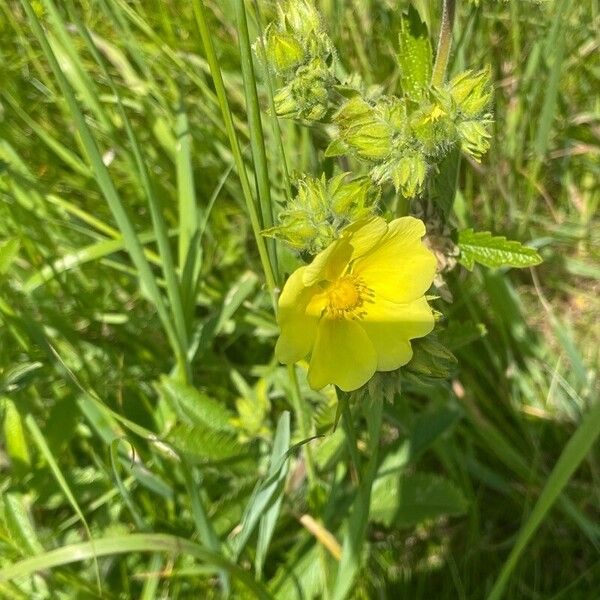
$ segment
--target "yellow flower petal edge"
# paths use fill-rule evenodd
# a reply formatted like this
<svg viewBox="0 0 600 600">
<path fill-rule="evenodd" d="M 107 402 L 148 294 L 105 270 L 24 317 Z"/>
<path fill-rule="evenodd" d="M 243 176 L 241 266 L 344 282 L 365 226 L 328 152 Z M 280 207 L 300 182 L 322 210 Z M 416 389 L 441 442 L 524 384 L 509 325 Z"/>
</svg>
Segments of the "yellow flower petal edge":
<svg viewBox="0 0 600 600">
<path fill-rule="evenodd" d="M 387 223 L 381 217 L 373 217 L 356 223 L 346 228 L 341 237 L 315 257 L 311 264 L 296 270 L 288 279 L 280 295 L 278 319 L 281 332 L 275 351 L 279 362 L 291 364 L 310 354 L 308 382 L 315 391 L 331 383 L 346 391 L 353 391 L 366 383 L 376 371 L 392 371 L 409 362 L 412 357 L 410 340 L 428 335 L 434 327 L 433 313 L 424 296 L 435 276 L 436 262 L 434 255 L 421 241 L 426 229 L 423 222 L 413 217 L 403 217 Z"/>
</svg>

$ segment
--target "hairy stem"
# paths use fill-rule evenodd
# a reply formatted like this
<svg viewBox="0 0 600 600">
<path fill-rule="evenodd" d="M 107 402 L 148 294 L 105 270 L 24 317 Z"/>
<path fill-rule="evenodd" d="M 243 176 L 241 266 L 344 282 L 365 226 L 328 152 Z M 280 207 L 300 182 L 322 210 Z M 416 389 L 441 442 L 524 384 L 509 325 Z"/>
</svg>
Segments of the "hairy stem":
<svg viewBox="0 0 600 600">
<path fill-rule="evenodd" d="M 444 82 L 450 51 L 452 36 L 452 31 L 456 4 L 455 0 L 443 0 L 442 18 L 435 62 L 431 82 L 433 86 L 440 86 Z"/>
</svg>

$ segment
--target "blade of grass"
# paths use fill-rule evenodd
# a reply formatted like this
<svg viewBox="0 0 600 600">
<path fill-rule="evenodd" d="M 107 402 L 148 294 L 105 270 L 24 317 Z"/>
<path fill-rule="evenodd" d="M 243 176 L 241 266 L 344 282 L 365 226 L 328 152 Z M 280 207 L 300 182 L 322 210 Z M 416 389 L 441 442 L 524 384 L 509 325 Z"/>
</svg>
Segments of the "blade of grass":
<svg viewBox="0 0 600 600">
<path fill-rule="evenodd" d="M 179 268 L 182 273 L 186 263 L 191 243 L 197 233 L 199 221 L 195 194 L 192 161 L 192 141 L 186 109 L 182 97 L 177 113 L 175 131 L 176 129 L 177 146 L 176 159 L 179 217 Z"/>
<path fill-rule="evenodd" d="M 114 438 L 110 444 L 110 450 L 111 468 L 116 485 L 122 498 L 134 521 L 136 528 L 141 532 L 147 532 L 148 528 L 142 515 L 135 505 L 133 500 L 120 475 L 118 466 L 120 462 L 118 454 L 118 447 L 121 442 L 129 442 L 124 438 Z M 130 450 L 134 451 L 131 445 Z"/>
<path fill-rule="evenodd" d="M 100 557 L 141 552 L 163 552 L 173 555 L 188 555 L 227 571 L 254 593 L 255 597 L 266 600 L 272 600 L 271 596 L 264 586 L 257 582 L 243 569 L 228 561 L 220 555 L 180 537 L 164 534 L 131 534 L 94 540 L 93 546 L 90 542 L 67 545 L 63 547 L 10 565 L 0 570 L 0 582 L 30 576 L 39 571 L 58 567 L 90 558 L 94 556 Z"/>
<path fill-rule="evenodd" d="M 227 98 L 220 67 L 214 47 L 211 34 L 207 22 L 203 0 L 193 0 L 194 13 L 209 65 L 229 139 L 245 200 L 267 285 L 275 306 L 274 296 L 276 285 L 275 273 L 271 264 L 265 241 L 261 234 L 261 222 L 255 201 L 253 197 L 233 121 L 232 115 Z"/>
<path fill-rule="evenodd" d="M 177 113 L 175 126 L 177 141 L 175 158 L 177 174 L 179 233 L 179 266 L 181 281 L 181 292 L 186 321 L 192 326 L 195 299 L 195 295 L 199 281 L 202 259 L 201 236 L 200 229 L 202 217 L 197 205 L 192 160 L 192 140 L 187 113 L 182 94 Z"/>
<path fill-rule="evenodd" d="M 268 66 L 268 64 L 263 36 L 260 36 L 257 43 L 260 54 L 260 62 L 262 62 L 264 78 L 267 85 L 267 92 L 269 104 L 269 117 L 271 124 L 273 135 L 277 141 L 277 145 L 282 166 L 283 178 L 286 196 L 289 202 L 292 198 L 291 180 L 289 172 L 288 161 L 285 151 L 280 123 L 276 112 L 274 98 L 274 87 L 272 74 Z M 260 7 L 258 0 L 254 0 L 256 19 L 260 31 L 264 31 L 265 27 L 264 28 Z"/>
<path fill-rule="evenodd" d="M 78 503 L 60 469 L 40 429 L 32 415 L 28 414 L 25 419 L 27 427 L 33 439 L 41 453 L 44 457 L 51 471 L 65 496 L 79 518 L 85 530 L 87 536 L 90 541 L 91 555 L 94 560 L 94 565 L 97 585 L 101 595 L 102 593 L 102 586 L 99 568 L 96 556 L 94 550 L 94 541 L 86 519 L 80 508 Z"/>
<path fill-rule="evenodd" d="M 124 124 L 133 153 L 140 180 L 149 205 L 152 221 L 163 266 L 163 271 L 167 287 L 167 293 L 178 339 L 178 354 L 180 374 L 186 382 L 191 378 L 191 367 L 187 359 L 188 341 L 188 323 L 185 317 L 179 279 L 176 270 L 170 244 L 167 227 L 159 200 L 155 192 L 140 146 L 118 90 L 110 74 L 89 33 L 80 20 L 70 1 L 70 14 L 84 39 L 88 48 L 102 71 L 116 99 L 118 108 Z M 194 204 L 193 189 L 192 182 L 192 197 Z M 53 0 L 45 0 L 51 4 Z"/>
<path fill-rule="evenodd" d="M 125 244 L 122 238 L 112 240 L 103 240 L 94 244 L 80 248 L 57 259 L 53 263 L 45 265 L 40 270 L 25 281 L 22 288 L 25 293 L 31 293 L 41 286 L 60 274 L 67 271 L 78 267 L 86 263 L 98 260 L 125 249 Z M 153 231 L 152 232 L 141 233 L 138 237 L 141 243 L 146 243 L 154 241 L 156 236 Z M 160 259 L 151 261 L 160 264 Z"/>
<path fill-rule="evenodd" d="M 578 467 L 593 446 L 600 433 L 600 401 L 597 401 L 592 407 L 566 445 L 548 479 L 527 521 L 520 529 L 517 540 L 501 570 L 492 590 L 488 596 L 488 600 L 500 600 L 504 595 L 507 584 L 512 573 L 527 545 L 545 518 Z"/>
<path fill-rule="evenodd" d="M 256 547 L 255 570 L 258 579 L 262 579 L 262 571 L 266 558 L 268 550 L 279 514 L 284 495 L 282 489 L 280 494 L 274 500 L 261 517 L 259 524 L 258 538 Z M 289 461 L 285 461 L 283 466 L 278 472 L 277 470 L 280 463 L 289 449 L 290 443 L 290 413 L 285 411 L 279 419 L 274 437 L 272 453 L 269 467 L 268 476 L 273 476 L 277 474 L 280 482 L 284 485 L 288 470 Z"/>
<path fill-rule="evenodd" d="M 52 50 L 36 14 L 28 0 L 20 0 L 32 29 L 34 35 L 42 48 L 67 103 L 91 164 L 97 182 L 104 195 L 122 234 L 131 257 L 139 273 L 140 279 L 156 308 L 170 343 L 179 361 L 185 361 L 185 357 L 180 356 L 179 340 L 153 273 L 144 255 L 143 248 L 137 236 L 135 229 L 122 200 L 103 161 L 99 149 L 87 124 L 73 92 Z"/>
<path fill-rule="evenodd" d="M 163 565 L 164 559 L 160 554 L 155 554 L 151 557 L 148 569 L 148 576 L 145 580 L 144 586 L 141 594 L 140 595 L 140 600 L 155 600 L 159 597 L 158 588 L 162 574 L 161 566 Z"/>
<path fill-rule="evenodd" d="M 193 467 L 186 462 L 184 457 L 182 463 L 183 472 L 188 495 L 190 499 L 196 530 L 203 545 L 215 552 L 220 552 L 221 548 L 221 544 L 208 515 L 202 495 L 201 484 L 196 479 L 194 475 Z M 224 592 L 227 597 L 230 589 L 230 584 L 228 574 L 225 570 L 220 570 L 220 576 Z"/>
<path fill-rule="evenodd" d="M 50 134 L 24 111 L 18 102 L 12 96 L 9 92 L 2 90 L 2 95 L 15 112 L 40 139 L 50 149 L 55 153 L 57 157 L 70 167 L 76 172 L 86 177 L 91 177 L 91 172 L 88 166 L 81 160 L 77 154 L 73 152 L 57 139 Z"/>
<path fill-rule="evenodd" d="M 273 214 L 265 144 L 262 126 L 261 113 L 258 96 L 250 42 L 245 4 L 244 0 L 236 0 L 235 5 L 242 73 L 247 107 L 251 147 L 254 166 L 254 172 L 262 220 L 261 224 L 264 229 L 273 226 Z M 274 273 L 276 278 L 278 273 L 275 240 L 269 238 L 266 243 Z"/>
</svg>

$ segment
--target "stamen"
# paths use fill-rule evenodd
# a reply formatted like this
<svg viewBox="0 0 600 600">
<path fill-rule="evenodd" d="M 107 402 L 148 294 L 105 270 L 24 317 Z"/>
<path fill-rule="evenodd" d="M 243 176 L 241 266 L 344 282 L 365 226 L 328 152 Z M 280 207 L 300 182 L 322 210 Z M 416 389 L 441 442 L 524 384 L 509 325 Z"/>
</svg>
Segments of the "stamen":
<svg viewBox="0 0 600 600">
<path fill-rule="evenodd" d="M 354 275 L 345 275 L 330 285 L 327 291 L 328 303 L 324 316 L 333 319 L 342 319 L 361 320 L 367 312 L 361 309 L 365 302 L 373 302 L 374 292 L 366 286 L 361 278 Z"/>
</svg>

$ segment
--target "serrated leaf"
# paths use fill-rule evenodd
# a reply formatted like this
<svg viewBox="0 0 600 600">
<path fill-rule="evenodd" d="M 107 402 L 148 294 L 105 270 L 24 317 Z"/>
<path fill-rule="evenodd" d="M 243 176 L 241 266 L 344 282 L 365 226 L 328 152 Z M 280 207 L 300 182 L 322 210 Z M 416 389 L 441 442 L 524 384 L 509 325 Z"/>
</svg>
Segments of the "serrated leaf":
<svg viewBox="0 0 600 600">
<path fill-rule="evenodd" d="M 465 513 L 468 503 L 461 491 L 449 480 L 441 476 L 430 473 L 417 473 L 413 475 L 401 477 L 396 473 L 381 477 L 376 482 L 373 492 L 371 506 L 371 518 L 382 523 L 387 526 L 414 526 L 426 520 L 435 519 L 447 515 L 457 516 Z"/>
<path fill-rule="evenodd" d="M 223 431 L 217 431 L 201 424 L 191 425 L 184 423 L 179 423 L 172 428 L 167 437 L 167 441 L 190 459 L 201 462 L 223 460 L 240 454 L 241 448 L 235 434 Z"/>
<path fill-rule="evenodd" d="M 432 68 L 432 49 L 426 24 L 422 21 L 417 10 L 411 4 L 407 16 L 402 16 L 399 38 L 399 46 L 398 61 L 401 73 L 401 84 L 404 95 L 410 99 L 418 102 L 429 84 Z"/>
<path fill-rule="evenodd" d="M 233 428 L 230 422 L 233 414 L 220 402 L 191 386 L 177 381 L 165 375 L 161 377 L 159 386 L 165 398 L 170 404 L 179 417 L 192 425 L 203 425 L 219 431 L 231 431 Z"/>
<path fill-rule="evenodd" d="M 475 323 L 471 321 L 451 321 L 445 330 L 439 331 L 440 338 L 447 348 L 454 351 L 486 336 L 488 331 L 483 323 Z"/>
<path fill-rule="evenodd" d="M 475 232 L 470 228 L 459 233 L 458 244 L 461 252 L 459 260 L 467 269 L 472 270 L 475 262 L 479 263 L 485 266 L 495 268 L 505 266 L 521 268 L 534 266 L 540 264 L 542 260 L 537 251 L 516 241 L 507 240 L 504 236 L 494 236 L 489 232 Z"/>
<path fill-rule="evenodd" d="M 431 378 L 442 379 L 448 379 L 456 369 L 457 359 L 448 348 L 431 337 L 418 339 L 412 342 L 413 356 L 409 363 L 405 366 L 404 371 L 405 375 L 410 373 Z"/>
<path fill-rule="evenodd" d="M 340 138 L 335 138 L 329 145 L 325 151 L 324 155 L 326 158 L 342 156 L 348 152 L 346 145 Z"/>
</svg>

